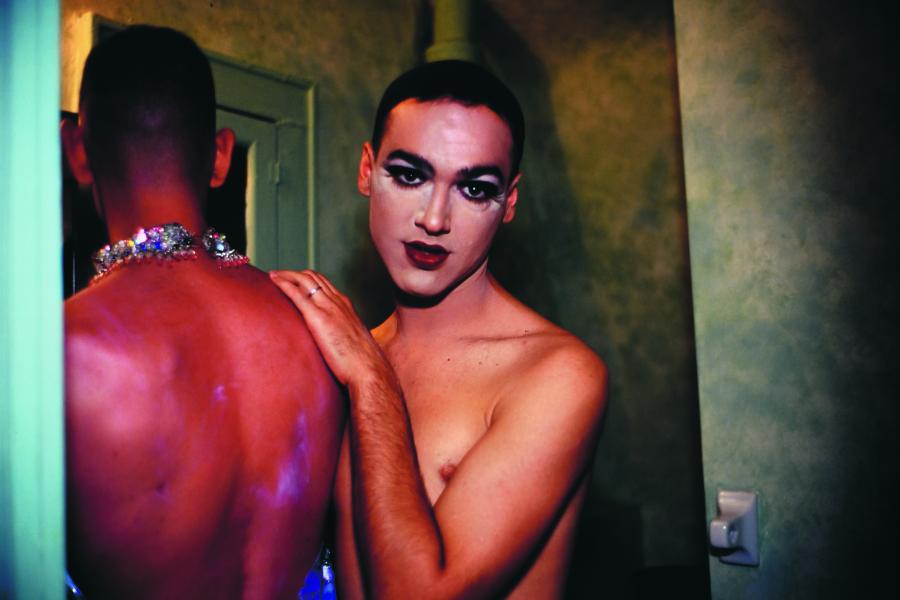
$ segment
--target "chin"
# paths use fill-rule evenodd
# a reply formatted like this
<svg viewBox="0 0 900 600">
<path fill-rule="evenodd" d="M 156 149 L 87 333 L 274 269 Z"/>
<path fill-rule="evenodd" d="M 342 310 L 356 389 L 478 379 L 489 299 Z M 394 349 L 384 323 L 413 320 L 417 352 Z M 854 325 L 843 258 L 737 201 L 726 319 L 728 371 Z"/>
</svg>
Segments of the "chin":
<svg viewBox="0 0 900 600">
<path fill-rule="evenodd" d="M 447 290 L 447 286 L 435 284 L 414 283 L 406 281 L 404 282 L 394 282 L 400 292 L 409 296 L 425 299 L 435 297 L 442 297 Z"/>
<path fill-rule="evenodd" d="M 407 296 L 424 300 L 431 299 L 440 300 L 456 286 L 451 282 L 447 282 L 444 277 L 435 277 L 435 272 L 426 272 L 420 271 L 411 273 L 407 272 L 399 273 L 392 277 L 395 286 L 400 293 Z"/>
</svg>

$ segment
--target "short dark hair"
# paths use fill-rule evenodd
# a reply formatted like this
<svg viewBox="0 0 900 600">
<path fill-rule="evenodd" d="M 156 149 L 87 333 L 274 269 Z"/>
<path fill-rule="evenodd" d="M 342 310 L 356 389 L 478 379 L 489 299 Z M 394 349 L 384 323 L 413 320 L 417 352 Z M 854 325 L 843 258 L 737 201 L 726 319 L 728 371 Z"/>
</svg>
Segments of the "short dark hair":
<svg viewBox="0 0 900 600">
<path fill-rule="evenodd" d="M 520 104 L 508 87 L 498 78 L 484 68 L 469 62 L 457 60 L 445 60 L 422 64 L 402 74 L 390 84 L 384 93 L 377 109 L 371 143 L 377 156 L 391 110 L 405 100 L 429 101 L 447 99 L 469 106 L 485 106 L 499 116 L 509 127 L 512 137 L 512 166 L 510 178 L 518 172 L 523 150 L 525 130 L 524 118 Z"/>
<path fill-rule="evenodd" d="M 185 174 L 197 185 L 206 185 L 211 172 L 215 146 L 215 92 L 209 61 L 191 38 L 173 29 L 136 24 L 114 34 L 95 45 L 86 62 L 80 90 L 79 109 L 85 117 L 85 144 L 95 171 L 99 168 L 111 174 L 122 167 L 123 157 L 137 146 L 152 154 L 159 147 L 174 152 L 183 165 Z"/>
</svg>

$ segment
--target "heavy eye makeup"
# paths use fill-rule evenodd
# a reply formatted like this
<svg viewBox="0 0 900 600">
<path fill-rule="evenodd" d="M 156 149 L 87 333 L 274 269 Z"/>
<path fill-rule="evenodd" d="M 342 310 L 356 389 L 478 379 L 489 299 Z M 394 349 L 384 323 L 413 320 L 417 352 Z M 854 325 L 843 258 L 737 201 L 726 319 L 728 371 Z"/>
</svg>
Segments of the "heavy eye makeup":
<svg viewBox="0 0 900 600">
<path fill-rule="evenodd" d="M 478 179 L 461 181 L 455 185 L 465 199 L 477 204 L 486 204 L 493 200 L 502 201 L 502 195 L 500 186 L 490 180 Z"/>
<path fill-rule="evenodd" d="M 470 206 L 484 208 L 495 202 L 502 204 L 505 198 L 502 170 L 494 165 L 481 165 L 460 169 L 456 174 L 452 185 Z M 432 180 L 435 175 L 434 169 L 428 161 L 418 155 L 401 150 L 396 150 L 390 153 L 382 167 L 387 177 L 400 188 L 416 188 Z"/>
<path fill-rule="evenodd" d="M 417 187 L 426 181 L 427 177 L 426 173 L 419 169 L 408 165 L 395 163 L 388 163 L 384 168 L 388 175 L 396 184 L 402 187 Z"/>
<path fill-rule="evenodd" d="M 485 164 L 465 168 L 457 171 L 455 186 L 471 206 L 483 209 L 495 203 L 502 204 L 505 199 L 505 188 L 503 172 L 498 165 Z"/>
</svg>

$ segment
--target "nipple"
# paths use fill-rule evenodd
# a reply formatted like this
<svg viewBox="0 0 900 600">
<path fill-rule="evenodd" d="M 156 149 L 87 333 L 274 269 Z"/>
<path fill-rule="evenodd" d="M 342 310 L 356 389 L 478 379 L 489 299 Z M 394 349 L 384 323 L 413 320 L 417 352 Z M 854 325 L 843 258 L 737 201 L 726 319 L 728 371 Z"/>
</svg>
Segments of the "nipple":
<svg viewBox="0 0 900 600">
<path fill-rule="evenodd" d="M 451 462 L 446 463 L 440 468 L 439 473 L 440 476 L 445 483 L 449 483 L 457 467 L 457 465 Z"/>
</svg>

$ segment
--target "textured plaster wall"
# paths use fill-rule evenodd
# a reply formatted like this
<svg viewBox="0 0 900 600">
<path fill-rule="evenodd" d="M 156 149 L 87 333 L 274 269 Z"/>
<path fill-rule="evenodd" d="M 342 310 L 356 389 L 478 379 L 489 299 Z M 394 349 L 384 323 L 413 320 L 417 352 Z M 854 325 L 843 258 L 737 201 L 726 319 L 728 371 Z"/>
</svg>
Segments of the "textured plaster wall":
<svg viewBox="0 0 900 600">
<path fill-rule="evenodd" d="M 355 188 L 356 170 L 362 142 L 368 138 L 375 107 L 385 86 L 398 73 L 413 65 L 418 57 L 421 11 L 416 0 L 363 0 L 270 2 L 266 0 L 218 0 L 199 2 L 180 0 L 123 2 L 118 0 L 62 0 L 62 108 L 75 110 L 82 64 L 89 48 L 83 47 L 87 11 L 92 11 L 114 21 L 126 24 L 146 22 L 174 27 L 192 36 L 202 47 L 228 57 L 287 76 L 315 82 L 317 98 L 316 149 L 316 186 L 319 267 L 345 287 L 352 274 L 348 267 L 360 254 L 368 251 L 368 235 L 364 227 L 366 205 Z"/>
<path fill-rule="evenodd" d="M 705 586 L 705 547 L 694 353 L 672 11 L 670 2 L 578 2 L 557 0 L 538 3 L 493 0 L 485 3 L 477 32 L 488 62 L 511 86 L 521 99 L 529 126 L 517 218 L 501 235 L 491 260 L 496 277 L 533 307 L 580 336 L 607 361 L 612 376 L 608 416 L 598 450 L 590 501 L 583 521 L 572 584 L 578 597 L 625 597 L 647 574 L 638 573 L 645 567 L 668 565 L 701 566 L 692 580 Z"/>
<path fill-rule="evenodd" d="M 898 161 L 896 67 L 889 58 L 896 18 L 876 3 L 760 3 L 677 0 L 675 4 L 700 391 L 707 510 L 714 515 L 716 489 L 751 489 L 761 494 L 761 563 L 759 568 L 727 567 L 714 558 L 710 563 L 713 598 L 833 598 L 870 597 L 873 583 L 887 579 L 891 537 L 897 530 L 886 490 L 897 487 L 896 404 L 898 293 L 896 250 Z"/>
</svg>

